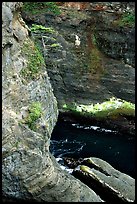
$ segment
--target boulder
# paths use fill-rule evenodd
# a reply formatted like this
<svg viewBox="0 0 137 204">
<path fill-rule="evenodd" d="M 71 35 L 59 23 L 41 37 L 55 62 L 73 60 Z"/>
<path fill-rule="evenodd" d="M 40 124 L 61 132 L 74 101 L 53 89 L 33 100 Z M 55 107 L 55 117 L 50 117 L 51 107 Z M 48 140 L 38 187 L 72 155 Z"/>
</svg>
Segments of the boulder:
<svg viewBox="0 0 137 204">
<path fill-rule="evenodd" d="M 126 174 L 123 173 L 117 170 L 110 165 L 110 164 L 103 160 L 95 157 L 91 157 L 89 158 L 81 159 L 77 160 L 66 158 L 64 163 L 68 166 L 72 168 L 73 167 L 74 169 L 72 173 L 75 177 L 79 179 L 86 184 L 96 192 L 97 192 L 104 201 L 109 202 L 119 201 L 124 202 L 134 202 L 135 200 L 135 179 Z"/>
</svg>

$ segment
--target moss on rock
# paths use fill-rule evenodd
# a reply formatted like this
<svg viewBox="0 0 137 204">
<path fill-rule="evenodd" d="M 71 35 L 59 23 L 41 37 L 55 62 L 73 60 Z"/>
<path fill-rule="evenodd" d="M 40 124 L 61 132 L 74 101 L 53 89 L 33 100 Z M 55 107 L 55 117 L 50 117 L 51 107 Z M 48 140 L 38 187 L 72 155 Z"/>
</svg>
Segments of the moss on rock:
<svg viewBox="0 0 137 204">
<path fill-rule="evenodd" d="M 125 116 L 135 116 L 135 104 L 119 99 L 113 97 L 109 100 L 104 102 L 99 104 L 99 103 L 92 105 L 94 104 L 86 105 L 75 105 L 77 104 L 69 105 L 69 106 L 65 104 L 63 107 L 65 110 L 69 110 L 82 116 L 82 115 L 89 116 L 99 119 L 109 118 L 111 119 L 116 118 L 121 115 Z"/>
<path fill-rule="evenodd" d="M 49 12 L 55 15 L 59 15 L 61 12 L 61 11 L 57 5 L 56 2 L 23 2 L 24 6 L 23 7 L 23 11 L 25 11 L 26 12 L 34 15 L 39 14 L 42 12 L 45 13 L 45 12 Z"/>
<path fill-rule="evenodd" d="M 27 117 L 25 118 L 24 123 L 28 125 L 29 128 L 35 131 L 36 129 L 36 124 L 35 124 L 38 119 L 42 116 L 42 108 L 40 102 L 33 102 L 30 106 L 28 110 L 29 113 Z"/>
<path fill-rule="evenodd" d="M 114 21 L 113 24 L 117 25 L 115 26 L 126 27 L 133 27 L 135 24 L 135 14 L 130 12 L 125 12 L 127 13 L 122 14 L 120 18 Z"/>
<path fill-rule="evenodd" d="M 27 59 L 27 64 L 25 68 L 21 70 L 21 74 L 26 81 L 28 81 L 32 80 L 37 79 L 37 78 L 40 74 L 41 69 L 45 66 L 44 58 L 43 58 L 42 54 L 41 54 L 39 49 L 38 46 L 34 45 L 34 43 L 29 39 L 27 39 L 23 44 L 22 49 L 22 53 Z"/>
<path fill-rule="evenodd" d="M 31 31 L 35 33 L 35 32 L 39 32 L 39 30 L 41 34 L 41 32 L 48 33 L 54 33 L 55 32 L 53 28 L 49 27 L 41 26 L 43 25 L 32 24 L 31 29 Z"/>
</svg>

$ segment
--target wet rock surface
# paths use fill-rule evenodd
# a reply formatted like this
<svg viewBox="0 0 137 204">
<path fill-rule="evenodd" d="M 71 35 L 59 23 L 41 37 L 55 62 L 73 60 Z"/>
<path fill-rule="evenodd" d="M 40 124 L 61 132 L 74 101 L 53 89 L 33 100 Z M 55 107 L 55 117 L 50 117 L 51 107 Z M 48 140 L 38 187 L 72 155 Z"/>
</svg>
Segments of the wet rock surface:
<svg viewBox="0 0 137 204">
<path fill-rule="evenodd" d="M 107 128 L 118 132 L 124 134 L 128 134 L 134 137 L 135 137 L 135 118 L 133 115 L 132 117 L 126 116 L 120 116 L 116 118 L 107 119 L 98 119 L 91 117 L 83 115 L 84 116 L 79 116 L 78 114 L 71 111 L 63 112 L 65 111 L 60 111 L 59 115 L 59 119 L 63 121 L 66 121 L 74 123 L 78 123 L 82 125 L 95 125 L 103 128 Z"/>
<path fill-rule="evenodd" d="M 96 192 L 97 192 L 104 201 L 109 202 L 119 202 L 117 201 L 124 202 L 134 202 L 135 200 L 135 179 L 119 171 L 114 168 L 108 163 L 101 159 L 95 157 L 92 157 L 83 159 L 82 158 L 78 159 L 68 158 L 64 158 L 64 164 L 70 168 L 74 169 L 72 173 L 75 177 L 79 179 L 86 184 Z"/>
</svg>

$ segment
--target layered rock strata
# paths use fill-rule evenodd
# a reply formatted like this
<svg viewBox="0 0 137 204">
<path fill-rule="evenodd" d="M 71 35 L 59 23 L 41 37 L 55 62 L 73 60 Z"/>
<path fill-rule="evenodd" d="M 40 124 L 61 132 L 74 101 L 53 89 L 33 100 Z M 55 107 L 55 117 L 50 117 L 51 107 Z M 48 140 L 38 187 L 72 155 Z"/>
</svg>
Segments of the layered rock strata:
<svg viewBox="0 0 137 204">
<path fill-rule="evenodd" d="M 56 123 L 58 115 L 57 102 L 53 94 L 53 91 L 44 65 L 39 53 L 34 44 L 29 38 L 28 34 L 29 30 L 20 16 L 20 10 L 23 3 L 17 2 L 3 2 L 2 5 L 2 82 L 2 189 L 4 200 L 13 201 L 23 200 L 44 202 L 102 202 L 102 199 L 91 189 L 81 182 L 62 170 L 54 158 L 49 151 L 50 139 L 52 131 Z M 33 63 L 36 56 L 37 62 L 39 67 L 35 67 Z M 34 109 L 30 108 L 33 103 Z"/>
<path fill-rule="evenodd" d="M 80 179 L 83 182 L 96 191 L 101 197 L 101 198 L 107 202 L 134 202 L 135 200 L 135 179 L 117 170 L 110 165 L 110 164 L 103 160 L 95 157 L 91 157 L 89 158 L 84 158 L 86 159 L 81 158 L 77 160 L 76 159 L 68 158 L 64 158 L 64 162 L 66 166 L 68 166 L 73 169 L 74 169 L 72 173 L 75 177 Z"/>
<path fill-rule="evenodd" d="M 52 27 L 55 32 L 51 33 L 42 33 L 44 42 L 46 46 L 43 51 L 47 65 L 47 70 L 50 77 L 52 85 L 54 88 L 54 92 L 59 104 L 60 109 L 65 102 L 67 104 L 75 102 L 78 104 L 86 104 L 102 102 L 112 97 L 112 96 L 126 100 L 135 103 L 135 29 L 134 22 L 132 22 L 132 18 L 134 18 L 134 4 L 126 3 L 122 5 L 120 2 L 100 2 L 94 3 L 90 6 L 88 3 L 88 8 L 82 7 L 83 9 L 78 10 L 77 5 L 83 5 L 81 1 L 76 3 L 72 2 L 68 2 L 68 7 L 65 3 L 61 8 L 61 14 L 57 16 L 52 13 L 45 13 L 41 12 L 36 14 L 38 15 L 23 12 L 23 16 L 30 26 L 30 28 L 32 23 L 44 25 L 46 27 Z M 40 33 L 38 37 L 39 44 L 43 47 Z M 80 42 L 78 46 L 76 44 L 76 38 L 78 38 Z M 123 15 L 127 15 L 125 19 Z"/>
</svg>

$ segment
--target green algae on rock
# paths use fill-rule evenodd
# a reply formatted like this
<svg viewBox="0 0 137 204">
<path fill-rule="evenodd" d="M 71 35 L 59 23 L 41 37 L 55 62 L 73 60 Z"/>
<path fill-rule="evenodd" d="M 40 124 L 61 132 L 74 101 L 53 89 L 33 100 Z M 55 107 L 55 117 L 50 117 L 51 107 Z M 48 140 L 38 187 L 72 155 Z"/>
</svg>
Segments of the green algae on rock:
<svg viewBox="0 0 137 204">
<path fill-rule="evenodd" d="M 106 202 L 110 202 L 111 200 L 115 201 L 134 202 L 135 198 L 135 179 L 126 174 L 123 173 L 119 171 L 105 161 L 99 158 L 93 157 L 91 157 L 86 159 L 95 165 L 94 167 L 90 167 L 87 165 L 83 165 L 83 164 L 78 166 L 74 169 L 73 174 L 75 177 L 80 179 L 87 185 L 99 193 Z M 100 168 L 96 168 L 96 166 L 98 167 Z"/>
<path fill-rule="evenodd" d="M 98 103 L 93 105 L 94 104 L 86 105 L 77 105 L 75 104 L 71 106 L 69 104 L 69 106 L 65 104 L 63 107 L 65 110 L 69 110 L 73 112 L 75 112 L 80 115 L 82 115 L 94 117 L 99 119 L 104 118 L 116 118 L 121 115 L 134 116 L 135 116 L 135 104 L 125 101 L 126 100 L 117 99 L 114 97 L 113 97 L 109 99 L 111 100 L 106 101 L 102 103 Z"/>
</svg>

